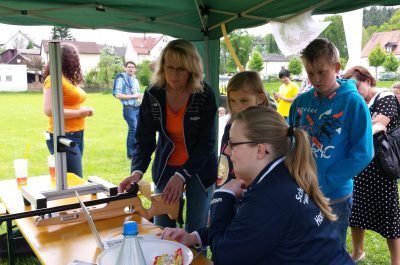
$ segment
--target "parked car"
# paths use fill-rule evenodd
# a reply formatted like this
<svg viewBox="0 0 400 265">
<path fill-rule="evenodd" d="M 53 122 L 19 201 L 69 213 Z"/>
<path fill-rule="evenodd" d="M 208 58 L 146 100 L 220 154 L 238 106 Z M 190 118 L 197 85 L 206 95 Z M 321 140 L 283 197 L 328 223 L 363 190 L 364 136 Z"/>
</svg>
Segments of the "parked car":
<svg viewBox="0 0 400 265">
<path fill-rule="evenodd" d="M 392 81 L 398 78 L 398 74 L 394 72 L 385 72 L 380 75 L 380 77 L 378 74 L 378 79 L 381 81 Z"/>
<path fill-rule="evenodd" d="M 304 77 L 299 75 L 293 75 L 292 78 L 293 81 L 298 82 L 302 82 L 304 79 Z"/>
</svg>

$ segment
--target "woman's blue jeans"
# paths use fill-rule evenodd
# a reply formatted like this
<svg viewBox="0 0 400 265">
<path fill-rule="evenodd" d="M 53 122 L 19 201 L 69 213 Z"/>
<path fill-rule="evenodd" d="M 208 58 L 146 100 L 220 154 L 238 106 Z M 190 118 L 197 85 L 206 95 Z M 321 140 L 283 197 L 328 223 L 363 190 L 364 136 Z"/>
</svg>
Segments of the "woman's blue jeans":
<svg viewBox="0 0 400 265">
<path fill-rule="evenodd" d="M 67 168 L 67 172 L 71 172 L 75 174 L 81 178 L 83 178 L 82 162 L 82 158 L 84 147 L 84 132 L 83 130 L 81 131 L 73 132 L 69 132 L 65 133 L 65 137 L 75 142 L 77 144 L 72 148 L 67 148 L 71 151 L 75 153 L 67 152 L 66 151 Z M 50 139 L 46 140 L 46 143 L 49 150 L 51 154 L 54 154 L 53 135 L 52 133 L 48 133 L 50 134 Z"/>
<path fill-rule="evenodd" d="M 212 186 L 205 191 L 201 183 L 197 177 L 191 177 L 186 182 L 186 193 L 185 191 L 186 199 L 186 212 L 185 231 L 192 232 L 206 226 L 209 210 L 210 199 L 212 195 L 214 190 L 214 186 Z M 162 193 L 168 182 L 170 178 L 175 174 L 176 168 L 174 167 L 167 166 L 165 168 L 159 184 L 155 189 L 155 193 Z M 155 216 L 154 220 L 155 224 L 164 227 L 176 227 L 176 221 L 171 219 L 166 215 Z"/>
</svg>

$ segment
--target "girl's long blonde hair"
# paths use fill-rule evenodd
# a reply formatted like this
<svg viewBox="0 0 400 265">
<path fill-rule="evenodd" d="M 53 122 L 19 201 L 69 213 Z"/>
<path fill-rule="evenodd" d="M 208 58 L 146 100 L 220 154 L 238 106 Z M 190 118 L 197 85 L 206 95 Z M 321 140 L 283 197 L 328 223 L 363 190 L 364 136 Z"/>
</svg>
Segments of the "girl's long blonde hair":
<svg viewBox="0 0 400 265">
<path fill-rule="evenodd" d="M 332 212 L 327 199 L 323 195 L 319 188 L 316 172 L 316 165 L 314 160 L 307 133 L 300 129 L 294 129 L 289 127 L 281 115 L 275 110 L 269 107 L 251 107 L 239 113 L 234 117 L 233 121 L 239 121 L 244 123 L 246 129 L 244 133 L 248 140 L 258 143 L 267 143 L 271 145 L 277 157 L 282 156 L 286 156 L 284 163 L 297 184 L 311 197 L 324 215 L 330 220 L 336 220 L 336 216 Z"/>
</svg>

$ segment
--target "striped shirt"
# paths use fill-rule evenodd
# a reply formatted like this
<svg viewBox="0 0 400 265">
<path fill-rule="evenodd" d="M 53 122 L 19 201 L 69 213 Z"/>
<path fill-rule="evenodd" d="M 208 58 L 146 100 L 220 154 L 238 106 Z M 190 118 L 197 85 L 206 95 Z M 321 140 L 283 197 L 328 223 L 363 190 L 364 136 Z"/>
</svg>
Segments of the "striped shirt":
<svg viewBox="0 0 400 265">
<path fill-rule="evenodd" d="M 130 80 L 126 80 L 121 76 L 117 77 L 116 84 L 116 94 L 134 95 L 135 94 L 139 93 L 139 87 L 140 89 L 139 83 L 135 76 L 124 75 L 130 77 Z M 120 100 L 123 105 L 127 105 L 138 106 L 140 105 L 140 100 L 138 100 L 134 98 L 135 99 L 120 99 Z M 125 83 L 127 81 L 131 83 L 132 85 L 133 86 L 129 86 Z"/>
</svg>

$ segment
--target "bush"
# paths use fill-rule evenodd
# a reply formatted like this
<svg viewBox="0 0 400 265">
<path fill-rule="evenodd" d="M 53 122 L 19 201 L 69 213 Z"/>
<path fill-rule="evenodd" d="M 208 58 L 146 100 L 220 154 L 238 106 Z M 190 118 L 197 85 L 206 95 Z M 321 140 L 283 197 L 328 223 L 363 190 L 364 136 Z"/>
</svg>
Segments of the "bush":
<svg viewBox="0 0 400 265">
<path fill-rule="evenodd" d="M 266 79 L 267 82 L 279 82 L 279 80 L 278 75 L 268 75 Z"/>
<path fill-rule="evenodd" d="M 300 58 L 296 57 L 292 57 L 289 62 L 288 69 L 292 75 L 301 75 L 302 71 L 302 62 Z"/>
<path fill-rule="evenodd" d="M 146 87 L 149 86 L 151 78 L 151 77 L 153 73 L 150 68 L 150 61 L 146 60 L 141 63 L 142 64 L 137 65 L 137 70 L 136 75 L 140 84 L 141 85 Z"/>
</svg>

